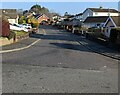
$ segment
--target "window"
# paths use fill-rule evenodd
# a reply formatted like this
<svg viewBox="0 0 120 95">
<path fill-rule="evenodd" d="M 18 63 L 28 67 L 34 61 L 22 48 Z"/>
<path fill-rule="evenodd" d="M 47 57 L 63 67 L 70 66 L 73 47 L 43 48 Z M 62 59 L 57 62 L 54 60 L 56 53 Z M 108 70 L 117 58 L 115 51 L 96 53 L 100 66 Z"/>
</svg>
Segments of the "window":
<svg viewBox="0 0 120 95">
<path fill-rule="evenodd" d="M 95 15 L 98 15 L 98 13 L 95 13 Z"/>
</svg>

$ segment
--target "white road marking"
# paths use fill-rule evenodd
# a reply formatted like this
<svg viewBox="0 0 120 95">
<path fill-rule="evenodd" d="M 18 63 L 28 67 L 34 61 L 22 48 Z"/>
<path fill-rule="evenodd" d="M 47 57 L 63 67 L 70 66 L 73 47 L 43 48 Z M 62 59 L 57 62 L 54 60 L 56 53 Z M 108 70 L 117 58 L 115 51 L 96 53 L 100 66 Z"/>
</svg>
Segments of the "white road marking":
<svg viewBox="0 0 120 95">
<path fill-rule="evenodd" d="M 0 53 L 5 53 L 17 51 L 23 50 L 29 48 L 35 44 L 42 39 L 39 39 L 37 40 L 31 44 L 25 47 L 14 49 L 10 50 L 6 50 L 0 51 Z"/>
</svg>

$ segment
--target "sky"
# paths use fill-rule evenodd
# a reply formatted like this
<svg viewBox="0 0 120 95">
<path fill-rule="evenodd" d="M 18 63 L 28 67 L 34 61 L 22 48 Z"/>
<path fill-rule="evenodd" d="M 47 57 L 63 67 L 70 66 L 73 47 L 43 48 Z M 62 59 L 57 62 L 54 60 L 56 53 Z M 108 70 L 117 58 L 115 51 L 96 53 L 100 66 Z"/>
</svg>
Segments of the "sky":
<svg viewBox="0 0 120 95">
<path fill-rule="evenodd" d="M 99 8 L 101 6 L 104 8 L 111 8 L 119 10 L 118 9 L 118 2 L 3 2 L 1 3 L 2 5 L 0 8 L 5 9 L 18 9 L 29 10 L 33 5 L 37 4 L 43 6 L 41 7 L 45 7 L 47 8 L 52 12 L 56 12 L 60 14 L 60 15 L 64 15 L 65 12 L 69 12 L 68 13 L 73 15 L 76 14 L 83 12 L 86 8 Z"/>
</svg>

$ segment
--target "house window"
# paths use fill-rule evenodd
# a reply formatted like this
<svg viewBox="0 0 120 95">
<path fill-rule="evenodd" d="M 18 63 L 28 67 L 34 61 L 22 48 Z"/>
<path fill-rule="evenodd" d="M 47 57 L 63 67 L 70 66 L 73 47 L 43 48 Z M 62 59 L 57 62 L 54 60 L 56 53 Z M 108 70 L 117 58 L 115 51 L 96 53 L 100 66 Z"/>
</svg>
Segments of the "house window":
<svg viewBox="0 0 120 95">
<path fill-rule="evenodd" d="M 96 15 L 98 15 L 97 11 L 95 14 Z"/>
</svg>

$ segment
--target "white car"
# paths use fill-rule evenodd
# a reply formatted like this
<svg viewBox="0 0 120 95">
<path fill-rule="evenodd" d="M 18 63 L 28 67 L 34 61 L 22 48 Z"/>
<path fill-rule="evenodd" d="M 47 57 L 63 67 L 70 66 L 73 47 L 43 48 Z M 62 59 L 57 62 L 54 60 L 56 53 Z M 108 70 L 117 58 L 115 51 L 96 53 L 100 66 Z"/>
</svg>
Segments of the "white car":
<svg viewBox="0 0 120 95">
<path fill-rule="evenodd" d="M 28 32 L 28 29 L 27 29 L 23 27 L 18 24 L 10 24 L 10 29 L 12 30 L 16 30 L 21 31 L 22 30 L 26 32 Z"/>
<path fill-rule="evenodd" d="M 32 28 L 31 24 L 20 24 L 21 26 L 27 29 L 31 29 Z"/>
</svg>

